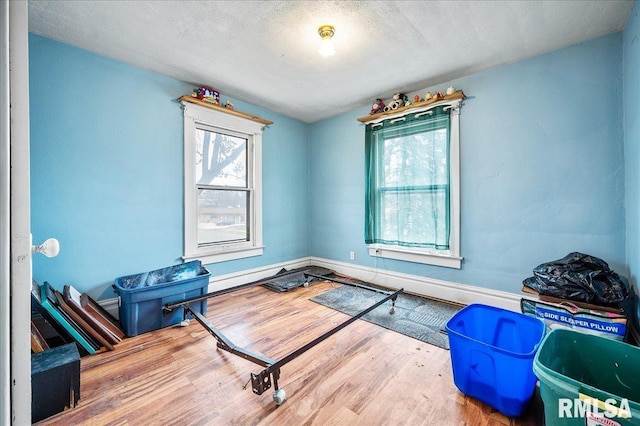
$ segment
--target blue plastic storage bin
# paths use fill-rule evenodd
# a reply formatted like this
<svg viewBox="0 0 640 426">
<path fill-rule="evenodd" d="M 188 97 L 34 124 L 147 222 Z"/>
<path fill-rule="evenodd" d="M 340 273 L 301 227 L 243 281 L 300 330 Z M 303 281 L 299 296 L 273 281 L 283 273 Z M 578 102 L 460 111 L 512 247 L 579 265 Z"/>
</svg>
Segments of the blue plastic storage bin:
<svg viewBox="0 0 640 426">
<path fill-rule="evenodd" d="M 163 312 L 162 307 L 167 304 L 206 294 L 208 288 L 210 273 L 206 268 L 202 267 L 199 261 L 186 263 L 153 271 L 116 278 L 114 288 L 120 299 L 119 313 L 121 324 L 127 336 L 133 336 L 179 323 L 184 319 L 184 311 L 182 307 L 175 309 L 171 312 Z M 206 313 L 207 307 L 207 299 L 190 303 L 190 307 L 201 313 Z"/>
<path fill-rule="evenodd" d="M 536 318 L 490 306 L 474 304 L 462 309 L 449 320 L 446 326 L 449 338 L 454 383 L 460 391 L 488 404 L 510 417 L 520 416 L 526 407 L 533 394 L 537 379 L 533 372 L 533 361 L 537 350 L 545 334 L 545 324 Z"/>
</svg>

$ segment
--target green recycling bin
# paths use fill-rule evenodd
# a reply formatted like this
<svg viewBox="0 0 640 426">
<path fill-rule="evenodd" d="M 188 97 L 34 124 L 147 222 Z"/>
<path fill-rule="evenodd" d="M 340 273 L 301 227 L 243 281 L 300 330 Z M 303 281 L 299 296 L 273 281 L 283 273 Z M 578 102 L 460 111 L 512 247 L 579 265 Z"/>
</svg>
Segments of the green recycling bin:
<svg viewBox="0 0 640 426">
<path fill-rule="evenodd" d="M 640 348 L 618 341 L 567 329 L 554 329 L 545 337 L 534 359 L 533 370 L 540 381 L 540 394 L 543 400 L 546 426 L 615 426 L 640 425 Z"/>
</svg>

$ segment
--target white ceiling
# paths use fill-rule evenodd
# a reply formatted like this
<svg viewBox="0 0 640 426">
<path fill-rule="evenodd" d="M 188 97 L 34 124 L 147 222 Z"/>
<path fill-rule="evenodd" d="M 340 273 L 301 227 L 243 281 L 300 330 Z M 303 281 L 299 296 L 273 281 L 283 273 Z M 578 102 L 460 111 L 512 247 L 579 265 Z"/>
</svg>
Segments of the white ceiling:
<svg viewBox="0 0 640 426">
<path fill-rule="evenodd" d="M 371 103 L 377 96 L 387 100 L 395 91 L 412 92 L 501 64 L 509 63 L 623 29 L 634 1 L 247 1 L 60 1 L 29 0 L 29 27 L 32 32 L 193 84 L 213 86 L 226 95 L 308 122 L 312 122 Z M 325 22 L 335 26 L 335 56 L 323 59 L 317 51 L 321 39 L 316 30 Z"/>
</svg>

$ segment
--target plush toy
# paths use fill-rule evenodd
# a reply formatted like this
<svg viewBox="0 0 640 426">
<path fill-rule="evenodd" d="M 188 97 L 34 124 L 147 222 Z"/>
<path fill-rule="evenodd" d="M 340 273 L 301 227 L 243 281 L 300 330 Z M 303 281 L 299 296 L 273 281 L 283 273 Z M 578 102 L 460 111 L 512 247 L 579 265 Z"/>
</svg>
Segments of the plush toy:
<svg viewBox="0 0 640 426">
<path fill-rule="evenodd" d="M 220 96 L 218 91 L 210 87 L 206 86 L 202 86 L 192 92 L 192 96 L 204 101 L 208 102 L 213 104 L 220 105 Z"/>
<path fill-rule="evenodd" d="M 376 101 L 372 104 L 372 108 L 371 109 L 370 114 L 374 114 L 382 112 L 385 110 L 385 106 L 384 102 L 380 99 L 376 99 Z"/>
<path fill-rule="evenodd" d="M 395 94 L 394 94 L 392 99 L 389 104 L 385 107 L 385 111 L 394 110 L 404 106 L 407 100 L 407 96 L 404 94 L 399 92 Z"/>
</svg>

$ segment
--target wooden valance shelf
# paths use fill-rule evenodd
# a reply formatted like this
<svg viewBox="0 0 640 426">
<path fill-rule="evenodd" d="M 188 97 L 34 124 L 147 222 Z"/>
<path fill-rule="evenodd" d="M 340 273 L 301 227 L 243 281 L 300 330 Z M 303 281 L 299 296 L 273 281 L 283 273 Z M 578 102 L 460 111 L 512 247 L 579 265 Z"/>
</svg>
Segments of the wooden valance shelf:
<svg viewBox="0 0 640 426">
<path fill-rule="evenodd" d="M 188 95 L 184 95 L 179 98 L 178 101 L 185 102 L 189 102 L 198 105 L 202 106 L 232 115 L 243 118 L 266 125 L 270 125 L 274 123 L 273 122 L 259 117 L 247 114 L 234 110 L 218 105 L 213 104 Z"/>
<path fill-rule="evenodd" d="M 424 101 L 413 103 L 407 106 L 375 114 L 372 114 L 356 119 L 360 122 L 365 123 L 401 113 L 411 111 L 409 110 L 420 108 L 425 106 L 434 105 L 448 101 L 458 99 L 465 99 L 466 97 L 461 89 L 438 100 L 433 100 Z"/>
</svg>

